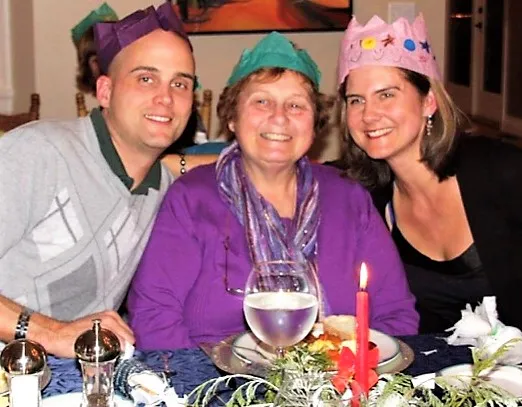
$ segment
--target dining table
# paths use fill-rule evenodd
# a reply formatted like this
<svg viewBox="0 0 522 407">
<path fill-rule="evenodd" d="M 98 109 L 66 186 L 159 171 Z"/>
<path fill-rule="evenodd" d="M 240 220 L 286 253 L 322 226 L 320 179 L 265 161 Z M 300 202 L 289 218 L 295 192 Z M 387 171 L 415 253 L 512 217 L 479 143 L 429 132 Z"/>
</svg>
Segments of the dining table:
<svg viewBox="0 0 522 407">
<path fill-rule="evenodd" d="M 191 349 L 136 351 L 134 357 L 154 371 L 168 373 L 169 380 L 178 395 L 185 395 L 207 380 L 227 374 L 217 368 L 210 357 L 200 348 Z M 397 337 L 409 346 L 414 351 L 414 358 L 411 364 L 402 372 L 413 376 L 435 372 L 447 367 L 459 364 L 473 362 L 469 346 L 457 346 L 449 345 L 444 338 L 439 335 L 416 335 Z M 81 374 L 78 362 L 73 359 L 63 359 L 50 356 L 47 361 L 52 373 L 49 385 L 44 389 L 42 394 L 44 398 L 65 393 L 81 392 Z"/>
</svg>

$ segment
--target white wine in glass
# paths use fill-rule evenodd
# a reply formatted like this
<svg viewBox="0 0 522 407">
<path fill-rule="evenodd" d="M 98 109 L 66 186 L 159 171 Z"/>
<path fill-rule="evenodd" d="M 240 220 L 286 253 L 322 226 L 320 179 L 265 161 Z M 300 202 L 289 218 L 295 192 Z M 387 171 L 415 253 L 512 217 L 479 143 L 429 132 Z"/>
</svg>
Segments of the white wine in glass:
<svg viewBox="0 0 522 407">
<path fill-rule="evenodd" d="M 294 345 L 304 339 L 311 330 L 317 318 L 318 306 L 316 281 L 310 266 L 306 263 L 281 260 L 279 261 L 262 262 L 255 265 L 247 280 L 245 291 L 244 312 L 247 322 L 255 336 L 263 342 L 276 348 L 279 357 L 283 356 L 285 347 Z"/>
</svg>

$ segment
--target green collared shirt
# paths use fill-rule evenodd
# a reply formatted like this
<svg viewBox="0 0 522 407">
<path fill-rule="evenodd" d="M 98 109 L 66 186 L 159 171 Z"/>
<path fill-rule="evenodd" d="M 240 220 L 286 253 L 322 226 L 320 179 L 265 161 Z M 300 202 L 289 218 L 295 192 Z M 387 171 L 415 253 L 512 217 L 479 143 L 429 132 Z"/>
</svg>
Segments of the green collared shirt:
<svg viewBox="0 0 522 407">
<path fill-rule="evenodd" d="M 161 178 L 161 165 L 159 161 L 155 162 L 140 185 L 131 190 L 134 180 L 128 175 L 115 147 L 106 124 L 103 116 L 99 107 L 91 110 L 90 117 L 96 133 L 103 156 L 113 172 L 134 195 L 147 195 L 149 187 L 159 191 Z"/>
</svg>

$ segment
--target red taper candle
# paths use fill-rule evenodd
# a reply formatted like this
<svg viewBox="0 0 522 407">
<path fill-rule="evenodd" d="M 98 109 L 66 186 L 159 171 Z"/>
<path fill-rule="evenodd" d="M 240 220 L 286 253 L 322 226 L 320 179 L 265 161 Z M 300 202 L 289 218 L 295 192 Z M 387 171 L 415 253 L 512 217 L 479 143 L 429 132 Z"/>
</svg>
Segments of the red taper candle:
<svg viewBox="0 0 522 407">
<path fill-rule="evenodd" d="M 361 391 L 367 395 L 369 388 L 369 360 L 368 356 L 369 348 L 369 301 L 368 294 L 366 290 L 368 275 L 366 264 L 363 262 L 360 269 L 360 275 L 359 290 L 356 295 L 356 356 L 355 377 L 361 388 Z"/>
</svg>

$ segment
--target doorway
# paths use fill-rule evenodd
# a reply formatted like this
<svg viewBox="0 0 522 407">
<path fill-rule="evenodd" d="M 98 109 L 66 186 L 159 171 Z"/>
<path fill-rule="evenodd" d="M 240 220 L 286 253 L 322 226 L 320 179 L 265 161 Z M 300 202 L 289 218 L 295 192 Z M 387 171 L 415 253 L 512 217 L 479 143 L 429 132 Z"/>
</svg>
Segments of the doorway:
<svg viewBox="0 0 522 407">
<path fill-rule="evenodd" d="M 517 50 L 522 39 L 522 2 L 518 0 L 448 0 L 448 21 L 446 78 L 448 90 L 461 109 L 476 120 L 484 121 L 500 130 L 522 136 L 522 93 L 513 89 L 522 90 L 522 58 Z"/>
</svg>

